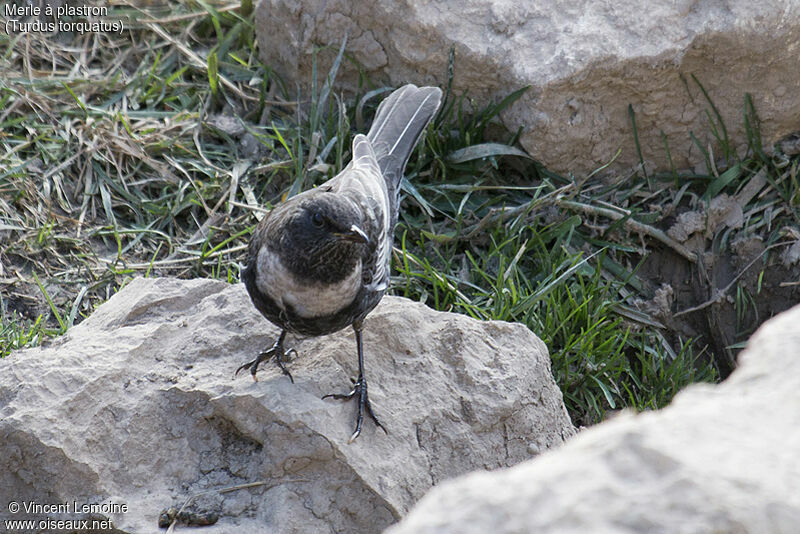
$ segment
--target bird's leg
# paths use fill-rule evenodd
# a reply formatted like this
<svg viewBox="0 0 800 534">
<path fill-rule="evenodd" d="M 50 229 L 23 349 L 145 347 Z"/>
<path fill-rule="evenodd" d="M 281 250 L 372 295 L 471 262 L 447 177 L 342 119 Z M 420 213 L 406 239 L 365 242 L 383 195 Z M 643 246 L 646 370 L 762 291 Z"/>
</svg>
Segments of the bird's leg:
<svg viewBox="0 0 800 534">
<path fill-rule="evenodd" d="M 236 376 L 244 369 L 249 369 L 254 381 L 257 381 L 256 375 L 259 364 L 264 361 L 274 357 L 278 366 L 285 375 L 294 383 L 293 377 L 285 366 L 284 357 L 290 353 L 297 352 L 293 349 L 284 349 L 283 343 L 287 333 L 286 329 L 282 331 L 278 339 L 270 348 L 260 352 L 256 358 L 251 361 L 245 363 L 237 369 L 234 376 Z"/>
<path fill-rule="evenodd" d="M 384 433 L 388 433 L 383 425 L 378 420 L 373 411 L 368 397 L 367 384 L 364 374 L 364 364 L 362 338 L 362 326 L 360 321 L 353 324 L 356 338 L 359 366 L 359 373 L 358 378 L 354 384 L 352 391 L 345 394 L 329 394 L 324 396 L 323 399 L 328 397 L 340 400 L 347 400 L 356 397 L 358 400 L 358 412 L 355 431 L 353 433 L 348 442 L 351 443 L 360 435 L 364 416 L 364 409 L 377 426 L 382 429 Z"/>
</svg>

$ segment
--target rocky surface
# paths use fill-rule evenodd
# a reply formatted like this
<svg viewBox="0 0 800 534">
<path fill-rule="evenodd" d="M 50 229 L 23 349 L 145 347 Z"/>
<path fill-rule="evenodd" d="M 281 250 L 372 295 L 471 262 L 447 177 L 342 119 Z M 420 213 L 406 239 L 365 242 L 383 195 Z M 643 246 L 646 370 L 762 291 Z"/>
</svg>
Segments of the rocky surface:
<svg viewBox="0 0 800 534">
<path fill-rule="evenodd" d="M 574 432 L 551 374 L 547 349 L 526 327 L 500 322 L 480 322 L 458 315 L 437 312 L 405 299 L 387 297 L 366 320 L 364 334 L 366 366 L 373 406 L 390 432 L 386 436 L 368 420 L 358 441 L 347 444 L 354 423 L 355 404 L 320 399 L 323 394 L 347 390 L 357 370 L 354 336 L 349 330 L 321 338 L 289 339 L 299 354 L 290 364 L 294 385 L 271 364 L 263 367 L 255 384 L 247 373 L 234 379 L 235 368 L 273 342 L 278 332 L 252 306 L 243 286 L 207 280 L 135 279 L 82 323 L 46 347 L 18 351 L 0 362 L 0 516 L 8 518 L 7 503 L 126 505 L 126 511 L 105 513 L 124 532 L 155 532 L 159 512 L 202 492 L 188 508 L 194 514 L 217 513 L 219 521 L 202 532 L 378 532 L 400 518 L 433 484 L 468 471 L 514 465 L 560 443 Z M 14 518 L 75 518 L 74 510 L 70 513 L 15 514 Z"/>
<path fill-rule="evenodd" d="M 638 416 L 624 415 L 585 431 L 558 450 L 506 470 L 469 475 L 434 488 L 399 525 L 389 529 L 386 534 L 471 533 L 606 533 L 691 534 L 720 533 L 796 533 L 800 524 L 800 465 L 797 461 L 800 436 L 800 305 L 761 326 L 740 357 L 741 367 L 719 386 L 695 385 L 680 393 L 668 408 Z"/>
<path fill-rule="evenodd" d="M 310 0 L 261 0 L 257 7 L 257 29 L 261 58 L 292 83 L 310 86 L 313 50 L 316 45 L 332 46 L 319 54 L 323 73 L 347 33 L 349 51 L 375 82 L 398 86 L 408 82 L 446 86 L 449 50 L 456 51 L 454 88 L 484 104 L 490 99 L 499 100 L 514 90 L 530 85 L 527 94 L 502 116 L 511 132 L 523 126 L 522 145 L 546 166 L 556 171 L 589 172 L 610 161 L 620 148 L 622 152 L 611 167 L 623 170 L 639 164 L 628 107 L 633 106 L 643 156 L 650 168 L 670 168 L 663 139 L 666 135 L 674 165 L 682 169 L 705 161 L 688 134 L 693 131 L 704 147 L 711 142 L 719 155 L 706 112 L 714 113 L 692 75 L 704 86 L 725 123 L 734 146 L 741 148 L 745 143 L 743 111 L 746 93 L 751 93 L 760 119 L 763 140 L 770 144 L 800 128 L 800 72 L 795 65 L 800 42 L 800 13 L 795 0 L 722 0 L 714 3 L 685 0 L 647 5 L 647 16 L 642 16 L 642 3 L 635 0 L 571 0 L 516 2 L 509 0 L 470 0 L 466 2 L 353 2 Z M 340 80 L 352 83 L 358 71 L 346 64 Z"/>
</svg>

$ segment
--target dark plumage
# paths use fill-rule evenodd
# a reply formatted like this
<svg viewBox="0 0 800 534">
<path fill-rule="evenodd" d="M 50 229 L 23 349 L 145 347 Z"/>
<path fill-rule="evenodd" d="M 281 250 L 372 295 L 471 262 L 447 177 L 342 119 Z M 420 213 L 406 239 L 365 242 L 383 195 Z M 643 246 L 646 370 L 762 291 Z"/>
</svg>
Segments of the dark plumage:
<svg viewBox="0 0 800 534">
<path fill-rule="evenodd" d="M 287 352 L 283 344 L 287 332 L 316 336 L 332 333 L 352 324 L 356 336 L 359 365 L 359 377 L 350 393 L 329 395 L 338 399 L 358 398 L 358 418 L 351 441 L 360 434 L 365 409 L 379 428 L 384 428 L 374 415 L 367 393 L 361 333 L 363 319 L 377 305 L 388 287 L 393 234 L 398 215 L 398 197 L 404 168 L 424 129 L 437 111 L 441 101 L 441 89 L 407 85 L 395 91 L 381 103 L 368 135 L 356 135 L 352 145 L 352 161 L 342 172 L 319 187 L 299 194 L 273 209 L 259 224 L 252 236 L 243 280 L 255 306 L 267 319 L 281 328 L 282 332 L 274 345 L 236 370 L 249 369 L 254 379 L 260 362 L 273 357 L 283 372 L 292 378 L 284 363 Z"/>
</svg>

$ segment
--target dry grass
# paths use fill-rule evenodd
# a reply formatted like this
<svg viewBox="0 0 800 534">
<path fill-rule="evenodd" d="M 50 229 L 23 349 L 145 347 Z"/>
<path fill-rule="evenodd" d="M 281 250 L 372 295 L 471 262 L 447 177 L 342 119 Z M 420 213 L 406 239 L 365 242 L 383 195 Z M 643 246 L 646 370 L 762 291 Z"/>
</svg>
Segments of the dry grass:
<svg viewBox="0 0 800 534">
<path fill-rule="evenodd" d="M 121 36 L 93 32 L 66 42 L 33 33 L 6 40 L 0 89 L 0 207 L 2 211 L 0 269 L 6 301 L 30 300 L 32 273 L 37 273 L 60 308 L 68 304 L 86 315 L 133 271 L 185 276 L 215 274 L 240 260 L 251 215 L 246 205 L 227 202 L 243 190 L 250 206 L 256 205 L 250 182 L 268 181 L 281 164 L 250 168 L 247 180 L 240 181 L 244 168 L 232 140 L 208 132 L 216 132 L 212 110 L 248 117 L 246 110 L 280 105 L 291 111 L 294 104 L 264 93 L 256 63 L 255 51 L 245 41 L 227 49 L 244 63 L 233 73 L 219 76 L 230 90 L 216 98 L 210 90 L 206 62 L 193 49 L 207 52 L 220 49 L 216 34 L 206 39 L 213 14 L 231 31 L 251 30 L 249 23 L 234 13 L 239 4 L 220 4 L 185 12 L 185 4 L 175 2 L 163 8 L 144 11 L 132 6 L 113 9 L 109 18 L 123 20 L 130 31 Z M 33 303 L 13 306 L 23 312 L 32 307 L 31 318 L 43 311 Z M 84 285 L 88 289 L 80 302 L 66 302 Z"/>
</svg>

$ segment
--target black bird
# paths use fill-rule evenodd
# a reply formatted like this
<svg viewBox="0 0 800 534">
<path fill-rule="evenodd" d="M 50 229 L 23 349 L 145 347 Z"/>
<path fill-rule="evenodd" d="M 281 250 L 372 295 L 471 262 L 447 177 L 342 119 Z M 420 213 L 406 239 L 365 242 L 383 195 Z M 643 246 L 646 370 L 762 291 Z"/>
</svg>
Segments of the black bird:
<svg viewBox="0 0 800 534">
<path fill-rule="evenodd" d="M 395 91 L 379 105 L 374 121 L 367 135 L 355 135 L 352 146 L 352 161 L 343 171 L 317 188 L 302 193 L 275 207 L 257 226 L 249 244 L 247 265 L 243 273 L 243 279 L 254 306 L 270 321 L 283 330 L 274 345 L 237 369 L 236 373 L 248 368 L 255 380 L 259 363 L 274 357 L 282 372 L 294 381 L 285 366 L 284 357 L 294 350 L 283 347 L 287 332 L 313 336 L 329 334 L 352 325 L 355 332 L 359 367 L 358 379 L 349 393 L 325 395 L 337 399 L 358 399 L 358 412 L 355 430 L 350 439 L 351 443 L 361 433 L 364 409 L 378 427 L 386 431 L 373 412 L 368 396 L 361 335 L 364 317 L 375 308 L 388 288 L 393 235 L 398 213 L 400 182 L 409 156 L 441 103 L 442 90 L 434 87 L 419 87 L 409 84 Z"/>
</svg>

